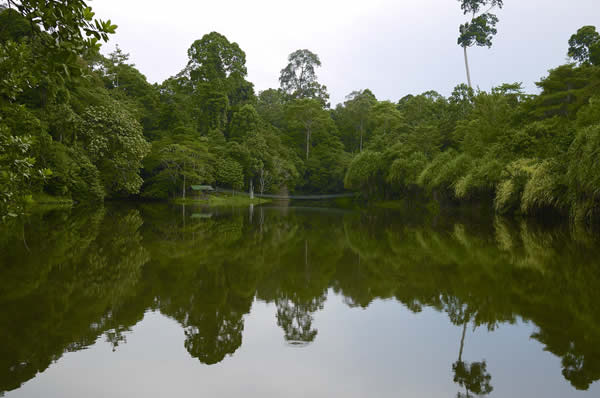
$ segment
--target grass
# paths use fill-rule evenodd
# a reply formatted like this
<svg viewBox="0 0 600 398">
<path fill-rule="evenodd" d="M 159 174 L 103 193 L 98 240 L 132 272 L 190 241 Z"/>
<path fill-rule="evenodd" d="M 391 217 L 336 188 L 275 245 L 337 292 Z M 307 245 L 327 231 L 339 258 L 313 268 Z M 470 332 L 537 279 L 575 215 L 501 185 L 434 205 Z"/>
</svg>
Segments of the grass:
<svg viewBox="0 0 600 398">
<path fill-rule="evenodd" d="M 75 202 L 70 198 L 66 197 L 52 196 L 45 193 L 34 193 L 29 199 L 27 204 L 35 206 L 38 205 L 43 205 L 64 206 L 72 206 Z"/>
<path fill-rule="evenodd" d="M 173 203 L 180 204 L 199 204 L 217 207 L 231 206 L 232 207 L 243 207 L 252 204 L 263 204 L 271 202 L 271 200 L 258 198 L 250 199 L 249 197 L 241 195 L 236 196 L 220 194 L 209 194 L 206 199 L 200 198 L 175 199 Z"/>
</svg>

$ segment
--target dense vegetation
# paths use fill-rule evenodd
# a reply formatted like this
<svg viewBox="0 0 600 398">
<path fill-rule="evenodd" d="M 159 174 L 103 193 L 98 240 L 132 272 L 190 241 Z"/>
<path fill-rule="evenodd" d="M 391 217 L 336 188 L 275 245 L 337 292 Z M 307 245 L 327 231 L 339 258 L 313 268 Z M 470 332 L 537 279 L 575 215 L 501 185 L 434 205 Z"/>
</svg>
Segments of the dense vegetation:
<svg viewBox="0 0 600 398">
<path fill-rule="evenodd" d="M 526 95 L 519 84 L 505 84 L 485 92 L 461 83 L 447 99 L 434 91 L 404 97 L 397 102 L 379 101 L 369 89 L 352 92 L 344 103 L 330 109 L 327 88 L 318 81 L 315 69 L 322 65 L 317 55 L 305 49 L 292 53 L 280 76 L 280 88 L 256 92 L 247 78 L 244 51 L 215 31 L 194 42 L 188 50 L 189 60 L 181 72 L 159 84 L 150 84 L 119 48 L 106 57 L 99 54 L 99 45 L 117 28 L 108 21 L 96 21 L 85 1 L 53 2 L 9 1 L 0 13 L 0 217 L 17 216 L 31 196 L 50 195 L 86 202 L 134 196 L 151 200 L 185 195 L 191 184 L 213 184 L 238 190 L 322 192 L 359 191 L 368 199 L 432 198 L 449 202 L 484 202 L 492 204 L 499 213 L 537 214 L 544 211 L 569 215 L 588 222 L 600 219 L 600 36 L 592 26 L 582 27 L 569 41 L 569 54 L 575 63 L 558 66 L 539 82 L 540 95 Z M 460 27 L 459 45 L 466 51 L 471 45 L 490 46 L 497 19 L 484 5 L 503 7 L 503 1 L 461 0 L 462 9 L 472 19 Z"/>
</svg>

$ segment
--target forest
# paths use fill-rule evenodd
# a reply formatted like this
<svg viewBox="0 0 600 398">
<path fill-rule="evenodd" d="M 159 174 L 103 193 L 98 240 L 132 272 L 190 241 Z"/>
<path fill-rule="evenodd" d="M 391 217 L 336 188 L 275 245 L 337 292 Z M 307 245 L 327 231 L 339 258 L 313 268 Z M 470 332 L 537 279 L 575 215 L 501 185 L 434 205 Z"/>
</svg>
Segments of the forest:
<svg viewBox="0 0 600 398">
<path fill-rule="evenodd" d="M 498 19 L 491 11 L 503 6 L 503 0 L 458 0 L 469 21 L 459 28 L 458 44 L 464 51 L 468 83 L 458 85 L 448 98 L 434 91 L 401 97 L 397 102 L 380 100 L 367 88 L 349 93 L 344 103 L 331 108 L 327 87 L 318 81 L 319 56 L 307 49 L 296 50 L 283 60 L 279 87 L 257 92 L 247 79 L 246 54 L 238 45 L 217 32 L 208 33 L 189 46 L 187 66 L 160 84 L 150 84 L 119 47 L 105 57 L 99 49 L 118 28 L 110 21 L 98 20 L 85 1 L 48 2 L 37 0 L 21 0 L 0 5 L 0 217 L 4 220 L 19 217 L 30 203 L 45 197 L 64 198 L 81 204 L 112 199 L 164 200 L 185 195 L 191 184 L 209 184 L 236 190 L 267 192 L 337 193 L 347 191 L 359 192 L 364 201 L 392 200 L 429 201 L 458 205 L 486 204 L 498 213 L 530 215 L 555 214 L 590 224 L 600 220 L 600 35 L 593 26 L 583 26 L 563 43 L 572 62 L 552 68 L 537 84 L 540 94 L 525 94 L 521 83 L 507 83 L 486 91 L 472 88 L 466 52 L 471 46 L 491 47 Z"/>
</svg>

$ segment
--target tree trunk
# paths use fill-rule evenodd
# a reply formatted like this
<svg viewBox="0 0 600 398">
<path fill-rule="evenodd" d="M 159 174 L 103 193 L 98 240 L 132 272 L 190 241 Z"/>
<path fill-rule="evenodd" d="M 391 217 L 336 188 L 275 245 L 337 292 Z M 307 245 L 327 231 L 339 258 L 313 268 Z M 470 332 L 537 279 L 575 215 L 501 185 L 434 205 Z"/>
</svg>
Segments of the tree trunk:
<svg viewBox="0 0 600 398">
<path fill-rule="evenodd" d="M 186 188 L 186 176 L 184 172 L 183 177 L 183 183 L 182 196 L 183 200 L 185 200 Z"/>
<path fill-rule="evenodd" d="M 185 203 L 182 203 L 182 220 L 183 224 L 182 235 L 182 240 L 186 239 L 185 238 Z"/>
<path fill-rule="evenodd" d="M 254 190 L 253 181 L 251 178 L 250 182 L 249 195 L 251 200 L 255 199 L 254 198 Z"/>
<path fill-rule="evenodd" d="M 463 46 L 464 54 L 465 65 L 467 77 L 468 84 L 469 88 L 473 89 L 472 88 L 472 85 L 470 71 L 469 67 L 467 51 L 467 47 L 465 46 Z"/>
<path fill-rule="evenodd" d="M 461 340 L 459 353 L 458 362 L 462 362 L 462 356 L 464 345 L 464 343 L 466 332 L 468 322 L 465 322 L 464 325 Z"/>
<path fill-rule="evenodd" d="M 310 141 L 310 137 L 311 133 L 309 128 L 306 133 L 306 160 L 308 160 L 309 156 L 309 149 Z"/>
<path fill-rule="evenodd" d="M 364 128 L 363 126 L 363 122 L 361 119 L 360 132 L 360 148 L 359 152 L 362 153 L 363 147 L 363 132 Z"/>
</svg>

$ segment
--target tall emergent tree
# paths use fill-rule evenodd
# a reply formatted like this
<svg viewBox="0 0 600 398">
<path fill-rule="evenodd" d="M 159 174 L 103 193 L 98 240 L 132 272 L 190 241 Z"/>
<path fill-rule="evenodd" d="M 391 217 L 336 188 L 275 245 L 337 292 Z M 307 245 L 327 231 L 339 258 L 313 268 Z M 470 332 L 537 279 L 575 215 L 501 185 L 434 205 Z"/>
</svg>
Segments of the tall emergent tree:
<svg viewBox="0 0 600 398">
<path fill-rule="evenodd" d="M 228 121 L 227 117 L 231 106 L 240 104 L 250 96 L 254 95 L 252 84 L 245 80 L 247 73 L 246 64 L 246 56 L 237 43 L 231 42 L 224 36 L 216 32 L 212 32 L 195 41 L 188 50 L 189 61 L 183 73 L 199 112 L 198 119 L 200 131 L 212 128 L 223 130 Z"/>
<path fill-rule="evenodd" d="M 498 21 L 497 16 L 489 12 L 496 7 L 503 8 L 503 0 L 459 0 L 464 14 L 471 16 L 471 20 L 460 25 L 458 43 L 463 48 L 468 85 L 472 89 L 472 85 L 467 53 L 467 48 L 474 45 L 491 47 L 493 37 L 497 32 L 495 27 Z"/>
<path fill-rule="evenodd" d="M 324 106 L 328 106 L 329 95 L 327 92 L 327 87 L 318 82 L 315 69 L 321 66 L 321 62 L 318 55 L 306 49 L 298 50 L 290 54 L 288 58 L 289 63 L 281 72 L 279 80 L 281 89 L 290 99 L 318 99 Z"/>
<path fill-rule="evenodd" d="M 569 41 L 569 46 L 568 55 L 578 63 L 584 65 L 600 65 L 600 33 L 597 32 L 595 26 L 584 26 L 578 30 L 577 33 L 572 35 Z"/>
</svg>

